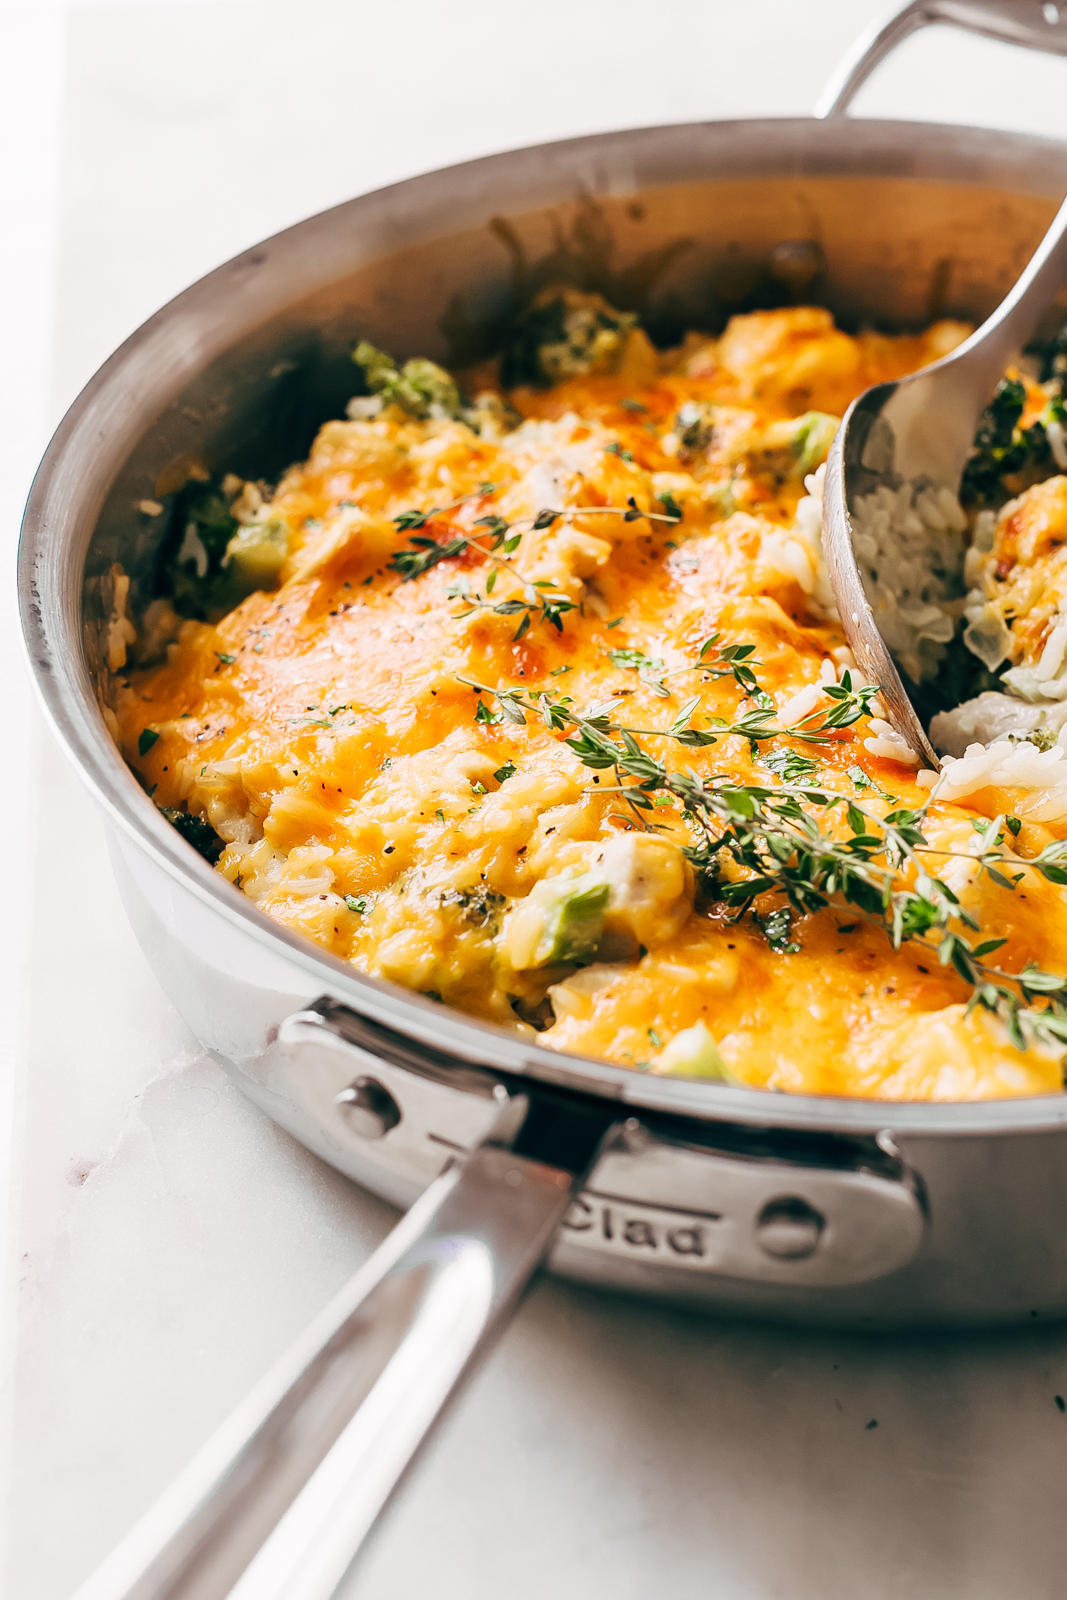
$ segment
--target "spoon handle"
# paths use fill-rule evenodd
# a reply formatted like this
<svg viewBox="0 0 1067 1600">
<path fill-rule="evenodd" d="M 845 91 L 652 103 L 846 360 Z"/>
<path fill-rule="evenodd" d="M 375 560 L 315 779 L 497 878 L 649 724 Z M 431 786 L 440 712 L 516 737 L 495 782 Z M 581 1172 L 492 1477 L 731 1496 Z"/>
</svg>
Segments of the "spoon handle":
<svg viewBox="0 0 1067 1600">
<path fill-rule="evenodd" d="M 835 70 L 814 109 L 816 118 L 843 116 L 862 85 L 878 66 L 905 38 L 929 25 L 948 25 L 999 41 L 1067 56 L 1067 0 L 1055 4 L 1032 0 L 911 0 L 887 19 L 864 33 Z"/>
</svg>

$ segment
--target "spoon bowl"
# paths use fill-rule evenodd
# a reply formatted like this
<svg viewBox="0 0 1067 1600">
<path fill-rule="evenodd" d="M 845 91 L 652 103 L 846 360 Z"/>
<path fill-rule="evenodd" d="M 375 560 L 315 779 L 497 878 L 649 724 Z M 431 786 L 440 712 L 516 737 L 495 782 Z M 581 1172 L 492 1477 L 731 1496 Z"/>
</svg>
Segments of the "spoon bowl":
<svg viewBox="0 0 1067 1600">
<path fill-rule="evenodd" d="M 1000 306 L 971 337 L 946 357 L 913 375 L 866 390 L 848 409 L 829 453 L 823 495 L 823 541 L 830 582 L 846 639 L 865 678 L 880 687 L 886 720 L 907 747 L 904 760 L 920 758 L 936 771 L 940 763 L 909 695 L 898 662 L 914 684 L 934 677 L 953 625 L 940 606 L 961 592 L 966 529 L 955 498 L 980 418 L 1006 368 L 1033 334 L 1067 275 L 1067 204 L 1065 200 L 1023 274 Z"/>
</svg>

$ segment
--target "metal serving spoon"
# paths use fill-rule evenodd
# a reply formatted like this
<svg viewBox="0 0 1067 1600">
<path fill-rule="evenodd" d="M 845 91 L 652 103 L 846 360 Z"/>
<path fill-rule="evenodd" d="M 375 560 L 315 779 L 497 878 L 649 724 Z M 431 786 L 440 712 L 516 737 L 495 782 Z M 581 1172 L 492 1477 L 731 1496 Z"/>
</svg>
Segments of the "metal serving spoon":
<svg viewBox="0 0 1067 1600">
<path fill-rule="evenodd" d="M 823 494 L 823 541 L 830 581 L 846 638 L 864 678 L 879 685 L 888 723 L 934 769 L 940 765 L 877 625 L 857 564 L 852 516 L 858 501 L 884 486 L 894 490 L 908 482 L 958 488 L 979 419 L 1006 367 L 1031 337 L 1067 275 L 1067 205 L 1065 201 L 1021 277 L 995 312 L 966 342 L 946 357 L 914 375 L 868 389 L 848 409 L 829 455 Z M 1067 7 L 996 3 L 972 4 L 925 0 L 908 6 L 885 26 L 885 54 L 904 34 L 935 20 L 1060 52 L 1067 50 Z M 867 56 L 861 75 L 848 64 L 818 110 L 821 115 L 840 115 L 880 55 Z"/>
</svg>

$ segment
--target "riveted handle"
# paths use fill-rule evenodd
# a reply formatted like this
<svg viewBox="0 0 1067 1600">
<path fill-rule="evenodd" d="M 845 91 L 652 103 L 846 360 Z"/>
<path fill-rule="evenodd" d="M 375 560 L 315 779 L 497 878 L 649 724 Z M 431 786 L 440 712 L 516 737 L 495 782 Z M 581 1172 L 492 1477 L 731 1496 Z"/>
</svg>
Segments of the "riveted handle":
<svg viewBox="0 0 1067 1600">
<path fill-rule="evenodd" d="M 861 86 L 884 59 L 908 36 L 930 25 L 948 25 L 989 38 L 1054 54 L 1067 55 L 1067 0 L 1055 4 L 1047 0 L 911 0 L 882 23 L 877 24 L 859 38 L 834 73 L 813 110 L 818 119 L 844 115 Z"/>
<path fill-rule="evenodd" d="M 81 1600 L 330 1600 L 397 1484 L 463 1376 L 502 1325 L 543 1258 L 612 1123 L 607 1111 L 558 1106 L 551 1096 L 501 1095 L 497 1125 L 488 1139 L 438 1177 L 391 1235 L 225 1424 L 75 1597 Z M 368 1094 L 366 1114 L 383 1115 Z"/>
</svg>

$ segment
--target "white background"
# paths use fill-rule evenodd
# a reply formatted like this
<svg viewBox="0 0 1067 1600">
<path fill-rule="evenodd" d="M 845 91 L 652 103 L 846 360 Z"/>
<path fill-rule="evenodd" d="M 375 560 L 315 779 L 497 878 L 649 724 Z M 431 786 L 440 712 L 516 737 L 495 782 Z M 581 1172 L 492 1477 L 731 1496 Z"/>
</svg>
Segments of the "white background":
<svg viewBox="0 0 1067 1600">
<path fill-rule="evenodd" d="M 10 0 L 2 15 L 0 389 L 0 646 L 8 757 L 2 837 L 12 840 L 0 891 L 0 1014 L 9 1039 L 0 1091 L 0 1158 L 13 1134 L 4 1270 L 2 1406 L 7 1589 L 12 1600 L 62 1600 L 386 1230 L 392 1215 L 297 1148 L 232 1091 L 175 1018 L 129 933 L 112 887 L 98 818 L 39 725 L 18 659 L 11 566 L 21 501 L 52 426 L 103 357 L 165 298 L 252 241 L 365 188 L 498 148 L 629 124 L 808 111 L 838 55 L 881 8 L 864 0 L 658 0 L 430 3 L 426 0 L 223 0 L 104 5 Z M 1052 1397 L 1067 1390 L 1067 1333 L 878 1341 L 711 1324 L 543 1281 L 449 1421 L 351 1589 L 362 1600 L 695 1596 L 727 1600 L 1036 1599 L 1064 1595 L 1067 1426 Z M 862 96 L 857 111 L 1000 125 L 1067 136 L 1067 65 L 938 31 L 909 43 Z"/>
</svg>

